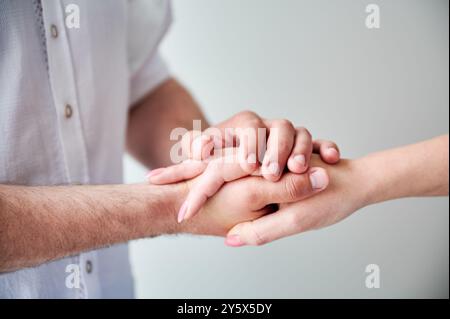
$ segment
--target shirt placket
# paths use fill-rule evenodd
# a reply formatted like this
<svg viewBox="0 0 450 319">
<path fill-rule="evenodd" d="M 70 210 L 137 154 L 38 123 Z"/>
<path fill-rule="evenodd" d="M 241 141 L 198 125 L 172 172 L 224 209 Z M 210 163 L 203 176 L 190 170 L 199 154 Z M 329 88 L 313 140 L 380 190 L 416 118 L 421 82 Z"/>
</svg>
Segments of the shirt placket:
<svg viewBox="0 0 450 319">
<path fill-rule="evenodd" d="M 83 134 L 80 110 L 77 97 L 77 89 L 75 79 L 75 74 L 70 45 L 64 22 L 65 20 L 63 4 L 59 1 L 42 1 L 44 23 L 46 38 L 46 44 L 50 82 L 54 106 L 56 110 L 60 139 L 64 156 L 67 179 L 68 184 L 89 184 L 89 179 L 85 141 Z M 95 254 L 89 253 L 72 257 L 72 262 L 80 265 L 80 288 L 76 290 L 77 298 L 88 298 L 88 293 L 87 287 L 88 285 L 86 277 L 92 273 L 93 261 L 95 258 Z"/>
</svg>

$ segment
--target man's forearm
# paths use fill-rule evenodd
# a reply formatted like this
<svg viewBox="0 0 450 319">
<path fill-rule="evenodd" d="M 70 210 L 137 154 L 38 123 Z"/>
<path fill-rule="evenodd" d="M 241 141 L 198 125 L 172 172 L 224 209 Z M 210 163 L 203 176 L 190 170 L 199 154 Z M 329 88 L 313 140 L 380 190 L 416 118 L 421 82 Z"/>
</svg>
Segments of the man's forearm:
<svg viewBox="0 0 450 319">
<path fill-rule="evenodd" d="M 39 264 L 51 260 L 98 248 L 139 238 L 179 232 L 181 226 L 176 223 L 176 212 L 180 206 L 178 202 L 186 191 L 182 184 L 162 186 L 156 186 L 135 184 L 136 185 L 72 186 L 37 187 L 0 185 L 0 272 L 10 271 Z"/>
<path fill-rule="evenodd" d="M 144 98 L 134 106 L 130 113 L 128 125 L 127 140 L 127 145 L 128 151 L 142 163 L 148 167 L 159 167 L 173 164 L 170 160 L 170 150 L 173 144 L 178 141 L 170 141 L 170 134 L 173 129 L 179 127 L 191 130 L 192 126 L 193 120 L 201 120 L 203 130 L 208 124 L 198 105 L 186 89 L 174 79 L 170 79 L 160 85 L 156 90 Z"/>
<path fill-rule="evenodd" d="M 366 200 L 367 204 L 371 204 L 393 199 L 405 197 L 424 196 L 441 196 L 448 195 L 449 171 L 449 146 L 448 134 L 426 141 L 420 143 L 377 153 L 368 156 L 357 160 L 357 164 L 368 190 Z"/>
</svg>

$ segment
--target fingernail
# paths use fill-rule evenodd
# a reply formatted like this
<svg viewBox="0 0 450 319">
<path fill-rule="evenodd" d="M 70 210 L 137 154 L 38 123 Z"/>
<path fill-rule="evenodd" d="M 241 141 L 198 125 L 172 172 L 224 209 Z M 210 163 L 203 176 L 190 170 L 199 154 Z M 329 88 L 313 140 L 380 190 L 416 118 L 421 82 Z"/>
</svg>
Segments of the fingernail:
<svg viewBox="0 0 450 319">
<path fill-rule="evenodd" d="M 187 201 L 185 201 L 180 208 L 178 215 L 178 223 L 181 223 L 184 219 L 185 215 L 187 211 L 188 205 Z"/>
<path fill-rule="evenodd" d="M 331 147 L 327 149 L 326 152 L 329 156 L 332 156 L 339 157 L 339 152 L 334 148 Z"/>
<path fill-rule="evenodd" d="M 247 159 L 247 163 L 251 164 L 255 164 L 256 162 L 256 154 L 252 153 L 248 155 Z"/>
<path fill-rule="evenodd" d="M 324 170 L 320 169 L 319 169 L 311 172 L 310 177 L 310 181 L 313 189 L 318 190 L 324 189 L 328 184 L 328 177 Z"/>
<path fill-rule="evenodd" d="M 277 176 L 279 175 L 280 171 L 278 163 L 274 162 L 273 162 L 269 164 L 268 169 L 270 173 L 271 174 Z"/>
<path fill-rule="evenodd" d="M 148 179 L 157 175 L 163 172 L 164 170 L 164 168 L 159 168 L 157 169 L 151 170 L 146 176 L 147 180 Z"/>
<path fill-rule="evenodd" d="M 294 155 L 294 160 L 302 166 L 305 166 L 306 164 L 306 159 L 304 155 L 296 155 L 295 157 Z"/>
<path fill-rule="evenodd" d="M 229 235 L 226 237 L 225 244 L 228 246 L 235 247 L 239 247 L 245 245 L 240 239 L 241 238 L 237 235 Z"/>
</svg>

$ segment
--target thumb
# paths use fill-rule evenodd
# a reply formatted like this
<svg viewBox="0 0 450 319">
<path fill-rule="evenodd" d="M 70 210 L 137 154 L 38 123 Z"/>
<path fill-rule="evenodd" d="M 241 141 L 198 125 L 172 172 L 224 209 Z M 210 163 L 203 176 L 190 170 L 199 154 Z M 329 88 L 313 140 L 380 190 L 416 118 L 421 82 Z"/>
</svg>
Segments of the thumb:
<svg viewBox="0 0 450 319">
<path fill-rule="evenodd" d="M 253 204 L 255 209 L 259 209 L 267 205 L 275 203 L 289 203 L 299 201 L 314 195 L 326 189 L 329 183 L 329 177 L 326 170 L 324 168 L 314 167 L 302 174 L 288 173 L 284 174 L 280 180 L 276 182 L 268 181 L 264 179 L 255 179 L 252 186 L 258 190 L 259 194 L 258 199 Z"/>
</svg>

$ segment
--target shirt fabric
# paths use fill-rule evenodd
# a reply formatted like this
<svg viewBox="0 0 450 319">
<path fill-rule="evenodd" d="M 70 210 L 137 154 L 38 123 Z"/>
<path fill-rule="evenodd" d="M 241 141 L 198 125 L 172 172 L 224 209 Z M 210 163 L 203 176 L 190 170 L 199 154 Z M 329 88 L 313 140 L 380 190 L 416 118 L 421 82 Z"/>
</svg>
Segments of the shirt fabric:
<svg viewBox="0 0 450 319">
<path fill-rule="evenodd" d="M 157 48 L 171 21 L 169 0 L 113 0 L 103 1 L 81 0 L 32 0 L 1 0 L 0 5 L 0 184 L 39 185 L 96 184 L 122 184 L 122 160 L 128 111 L 133 104 L 169 77 L 167 67 L 159 55 Z M 127 243 L 108 248 L 92 251 L 40 265 L 0 275 L 0 298 L 133 298 L 133 280 L 130 267 Z M 69 28 L 65 21 L 71 11 L 66 11 L 70 4 L 79 7 L 80 28 Z M 75 265 L 80 271 L 80 288 L 65 284 Z"/>
</svg>

